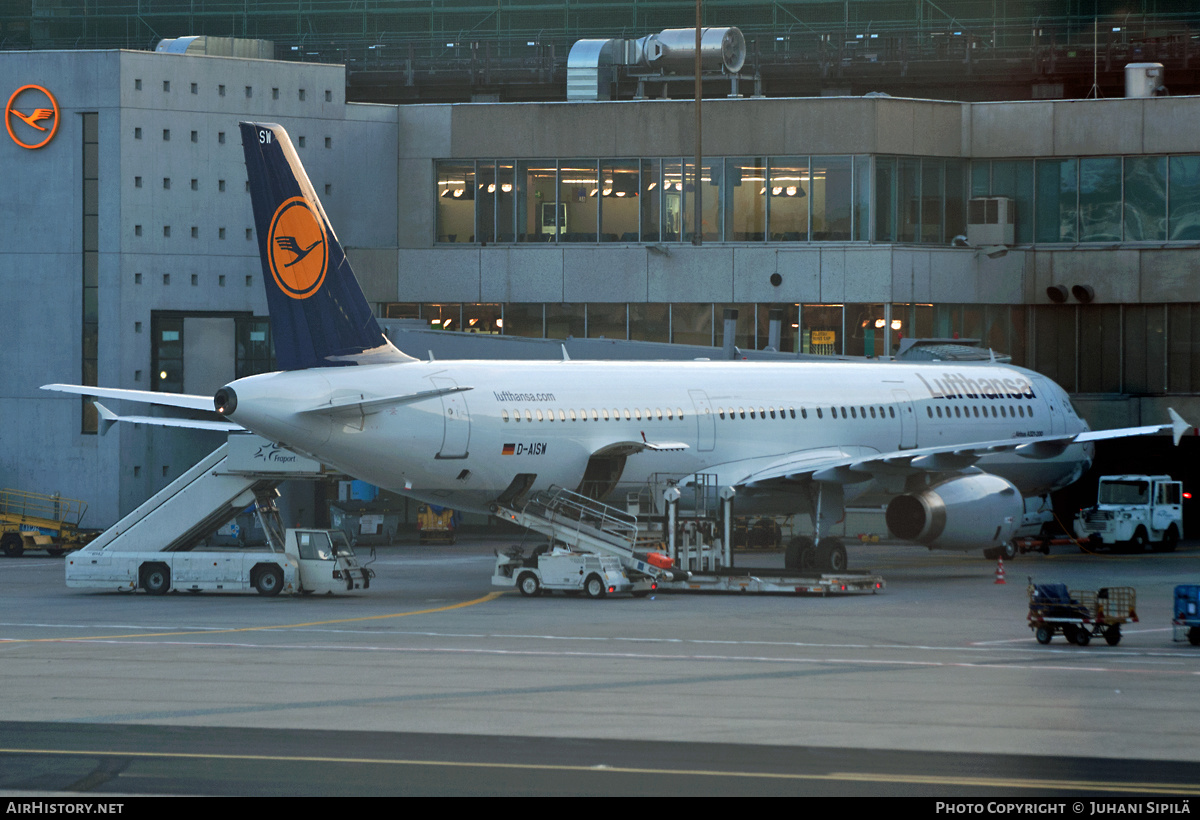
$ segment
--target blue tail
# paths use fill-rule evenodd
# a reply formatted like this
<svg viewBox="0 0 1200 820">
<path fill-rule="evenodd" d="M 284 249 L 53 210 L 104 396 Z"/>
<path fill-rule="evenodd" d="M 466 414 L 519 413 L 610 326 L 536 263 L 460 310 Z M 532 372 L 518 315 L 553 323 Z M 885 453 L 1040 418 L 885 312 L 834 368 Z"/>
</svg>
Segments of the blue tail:
<svg viewBox="0 0 1200 820">
<path fill-rule="evenodd" d="M 393 361 L 412 361 L 388 342 L 374 317 L 337 238 L 285 130 L 277 124 L 240 122 L 277 363 L 284 370 Z"/>
</svg>

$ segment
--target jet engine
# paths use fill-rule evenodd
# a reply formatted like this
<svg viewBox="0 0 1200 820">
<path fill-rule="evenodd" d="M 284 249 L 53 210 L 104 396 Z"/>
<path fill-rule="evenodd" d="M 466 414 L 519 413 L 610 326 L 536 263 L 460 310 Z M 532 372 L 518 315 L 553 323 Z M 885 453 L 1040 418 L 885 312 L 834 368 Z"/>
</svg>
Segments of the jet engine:
<svg viewBox="0 0 1200 820">
<path fill-rule="evenodd" d="M 1001 477 L 986 472 L 949 479 L 919 492 L 897 496 L 887 506 L 885 517 L 888 528 L 896 537 L 939 549 L 966 550 L 996 547 L 1012 539 L 1021 525 L 1024 512 L 1024 499 L 1015 486 Z"/>
</svg>

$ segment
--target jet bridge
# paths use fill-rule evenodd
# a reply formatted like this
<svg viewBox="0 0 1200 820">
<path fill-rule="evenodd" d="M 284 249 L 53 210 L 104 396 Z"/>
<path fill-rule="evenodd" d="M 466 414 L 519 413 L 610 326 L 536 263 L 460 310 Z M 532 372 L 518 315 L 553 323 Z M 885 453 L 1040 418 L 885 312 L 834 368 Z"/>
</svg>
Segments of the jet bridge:
<svg viewBox="0 0 1200 820">
<path fill-rule="evenodd" d="M 77 560 L 84 560 L 86 555 L 105 552 L 172 552 L 189 550 L 205 537 L 232 519 L 244 508 L 255 501 L 270 508 L 278 484 L 286 480 L 323 478 L 329 473 L 318 461 L 296 455 L 267 440 L 252 434 L 233 433 L 227 442 L 119 521 L 78 552 Z"/>
</svg>

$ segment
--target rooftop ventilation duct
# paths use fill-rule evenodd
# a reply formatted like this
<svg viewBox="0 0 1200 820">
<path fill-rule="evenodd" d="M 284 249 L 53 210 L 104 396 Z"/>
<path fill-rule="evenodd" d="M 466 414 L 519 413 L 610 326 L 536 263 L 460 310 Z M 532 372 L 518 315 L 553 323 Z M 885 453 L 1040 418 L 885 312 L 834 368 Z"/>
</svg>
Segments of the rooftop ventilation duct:
<svg viewBox="0 0 1200 820">
<path fill-rule="evenodd" d="M 1164 66 L 1160 63 L 1130 63 L 1125 66 L 1125 98 L 1147 98 L 1167 94 L 1167 89 L 1163 83 L 1164 77 Z"/>
<path fill-rule="evenodd" d="M 663 75 L 678 74 L 691 75 L 695 69 L 696 29 L 670 29 L 638 39 L 588 39 L 576 41 L 569 52 L 567 74 L 567 101 L 609 99 L 614 66 L 626 66 Z M 743 35 L 737 27 L 701 29 L 701 71 L 714 74 L 737 75 L 745 63 L 746 47 Z"/>
</svg>

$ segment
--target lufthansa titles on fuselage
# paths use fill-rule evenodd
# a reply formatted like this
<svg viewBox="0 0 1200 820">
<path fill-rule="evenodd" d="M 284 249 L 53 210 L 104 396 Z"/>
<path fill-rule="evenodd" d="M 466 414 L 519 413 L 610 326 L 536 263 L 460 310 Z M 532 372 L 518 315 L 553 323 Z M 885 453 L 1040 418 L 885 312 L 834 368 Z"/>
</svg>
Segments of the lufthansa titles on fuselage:
<svg viewBox="0 0 1200 820">
<path fill-rule="evenodd" d="M 1023 399 L 1031 400 L 1037 398 L 1031 382 L 1021 377 L 999 379 L 969 378 L 959 373 L 943 373 L 941 377 L 932 379 L 932 383 L 919 373 L 916 374 L 934 399 L 1004 400 Z"/>
</svg>

